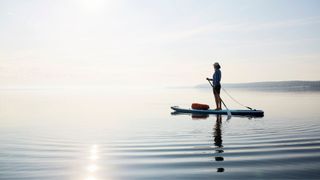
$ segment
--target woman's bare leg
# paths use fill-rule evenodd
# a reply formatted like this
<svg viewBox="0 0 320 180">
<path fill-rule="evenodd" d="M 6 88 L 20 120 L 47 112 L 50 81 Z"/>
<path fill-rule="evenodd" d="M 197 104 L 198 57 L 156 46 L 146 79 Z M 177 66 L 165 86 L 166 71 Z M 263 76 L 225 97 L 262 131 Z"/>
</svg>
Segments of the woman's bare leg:
<svg viewBox="0 0 320 180">
<path fill-rule="evenodd" d="M 219 109 L 219 98 L 218 94 L 214 92 L 215 100 L 216 105 L 216 109 Z"/>
<path fill-rule="evenodd" d="M 217 94 L 218 98 L 218 101 L 219 109 L 222 109 L 221 103 L 222 105 L 222 103 L 220 95 L 221 94 Z"/>
<path fill-rule="evenodd" d="M 221 111 L 222 108 L 221 103 L 221 99 L 220 94 L 219 94 L 215 92 L 214 93 L 216 103 L 216 107 L 218 107 L 215 109 L 220 109 Z"/>
<path fill-rule="evenodd" d="M 216 108 L 218 106 L 217 101 L 216 94 L 214 90 L 213 89 L 213 93 L 215 100 Z"/>
</svg>

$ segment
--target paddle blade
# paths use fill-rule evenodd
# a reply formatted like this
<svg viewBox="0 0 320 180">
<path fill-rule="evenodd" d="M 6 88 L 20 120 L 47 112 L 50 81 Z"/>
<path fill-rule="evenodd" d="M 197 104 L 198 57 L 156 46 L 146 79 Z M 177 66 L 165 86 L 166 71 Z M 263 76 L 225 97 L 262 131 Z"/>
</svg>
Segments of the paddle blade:
<svg viewBox="0 0 320 180">
<path fill-rule="evenodd" d="M 228 110 L 227 109 L 227 113 L 228 117 L 227 115 L 227 120 L 231 119 L 232 115 L 230 111 Z"/>
</svg>

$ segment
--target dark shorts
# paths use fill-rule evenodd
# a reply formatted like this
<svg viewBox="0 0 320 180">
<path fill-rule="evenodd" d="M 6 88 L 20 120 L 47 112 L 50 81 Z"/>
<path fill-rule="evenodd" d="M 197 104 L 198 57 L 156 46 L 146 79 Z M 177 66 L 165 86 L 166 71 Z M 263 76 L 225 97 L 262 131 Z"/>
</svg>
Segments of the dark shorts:
<svg viewBox="0 0 320 180">
<path fill-rule="evenodd" d="M 214 93 L 220 94 L 221 87 L 220 83 L 219 85 L 215 85 L 214 88 Z"/>
</svg>

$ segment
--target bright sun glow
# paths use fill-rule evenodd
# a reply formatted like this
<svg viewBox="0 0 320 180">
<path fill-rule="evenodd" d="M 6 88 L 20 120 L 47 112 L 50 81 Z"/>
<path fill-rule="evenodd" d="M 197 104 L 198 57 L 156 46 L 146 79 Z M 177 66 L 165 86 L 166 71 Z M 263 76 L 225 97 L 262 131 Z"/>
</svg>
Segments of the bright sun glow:
<svg viewBox="0 0 320 180">
<path fill-rule="evenodd" d="M 82 9 L 87 12 L 89 13 L 93 13 L 98 12 L 102 9 L 106 2 L 107 1 L 101 0 L 80 0 L 79 2 Z"/>
<path fill-rule="evenodd" d="M 93 160 L 93 161 L 98 159 L 98 156 L 96 155 L 92 155 L 88 158 L 91 160 Z"/>
<path fill-rule="evenodd" d="M 95 177 L 91 176 L 90 176 L 85 179 L 87 180 L 97 180 Z"/>
<path fill-rule="evenodd" d="M 98 169 L 97 165 L 93 164 L 92 164 L 88 166 L 87 169 L 88 171 L 92 173 L 93 172 L 94 172 Z"/>
<path fill-rule="evenodd" d="M 97 147 L 99 147 L 95 144 L 96 145 L 92 145 L 90 152 L 91 152 L 91 155 L 95 155 L 97 152 Z"/>
<path fill-rule="evenodd" d="M 96 162 L 95 162 L 98 158 L 97 151 L 98 153 L 97 148 L 99 147 L 95 144 L 90 147 L 90 154 L 89 158 L 90 160 L 88 166 L 86 168 L 88 174 L 89 172 L 90 176 L 85 179 L 88 180 L 96 180 L 96 177 L 95 179 L 94 174 L 99 168 L 96 164 Z"/>
</svg>

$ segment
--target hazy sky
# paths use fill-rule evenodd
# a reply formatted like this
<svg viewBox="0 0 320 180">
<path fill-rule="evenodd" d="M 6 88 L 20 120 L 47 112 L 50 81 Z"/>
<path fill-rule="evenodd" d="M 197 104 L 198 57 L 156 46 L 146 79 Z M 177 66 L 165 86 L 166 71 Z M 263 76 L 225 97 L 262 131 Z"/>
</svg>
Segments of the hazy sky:
<svg viewBox="0 0 320 180">
<path fill-rule="evenodd" d="M 231 1 L 193 0 L 75 0 L 0 0 L 0 87 L 25 86 L 126 86 L 156 87 L 193 85 L 204 83 L 206 77 L 212 75 L 212 63 L 219 61 L 222 67 L 223 82 L 238 82 L 280 80 L 320 80 L 320 1 L 316 0 L 235 0 Z"/>
</svg>

